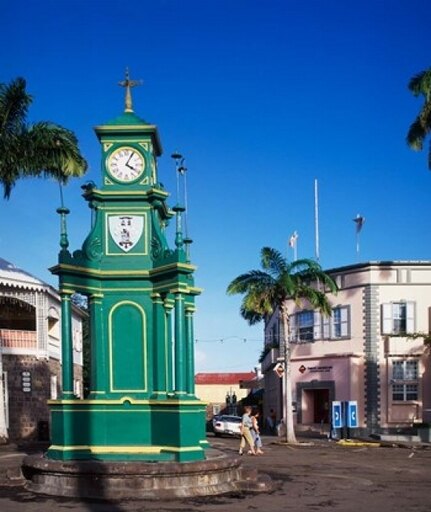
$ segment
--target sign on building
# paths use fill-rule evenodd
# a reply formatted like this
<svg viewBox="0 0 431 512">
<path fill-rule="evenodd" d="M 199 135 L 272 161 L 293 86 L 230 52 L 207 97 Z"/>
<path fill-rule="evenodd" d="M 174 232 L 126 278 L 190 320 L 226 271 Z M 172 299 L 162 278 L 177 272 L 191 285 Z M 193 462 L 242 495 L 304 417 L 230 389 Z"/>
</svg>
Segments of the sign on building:
<svg viewBox="0 0 431 512">
<path fill-rule="evenodd" d="M 284 364 L 280 362 L 274 366 L 274 371 L 278 376 L 280 378 L 283 376 L 284 372 Z"/>
</svg>

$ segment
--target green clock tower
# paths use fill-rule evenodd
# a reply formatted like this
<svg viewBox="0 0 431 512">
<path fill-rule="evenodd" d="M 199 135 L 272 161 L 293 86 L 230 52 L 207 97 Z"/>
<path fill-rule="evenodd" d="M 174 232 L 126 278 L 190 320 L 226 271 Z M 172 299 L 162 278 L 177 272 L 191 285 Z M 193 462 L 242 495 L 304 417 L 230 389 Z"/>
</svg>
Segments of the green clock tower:
<svg viewBox="0 0 431 512">
<path fill-rule="evenodd" d="M 205 404 L 196 398 L 194 388 L 193 316 L 195 309 L 195 296 L 201 292 L 194 284 L 193 275 L 195 268 L 189 261 L 189 239 L 183 237 L 182 227 L 183 205 L 178 204 L 171 210 L 167 204 L 168 194 L 158 179 L 157 158 L 163 153 L 157 127 L 139 118 L 132 110 L 131 89 L 137 82 L 130 80 L 127 73 L 122 83 L 126 91 L 125 111 L 117 118 L 94 129 L 101 145 L 102 179 L 100 189 L 93 183 L 85 184 L 83 197 L 88 202 L 92 216 L 91 229 L 80 250 L 70 253 L 66 227 L 67 208 L 58 209 L 62 220 L 61 247 L 58 264 L 50 270 L 58 276 L 62 305 L 62 377 L 63 391 L 60 399 L 50 401 L 52 420 L 52 443 L 46 455 L 50 460 L 68 460 L 197 461 L 205 459 Z M 90 324 L 90 391 L 85 399 L 75 398 L 73 387 L 73 349 L 71 319 L 71 296 L 76 292 L 88 297 Z M 176 224 L 175 248 L 169 248 L 164 229 L 172 217 Z"/>
</svg>

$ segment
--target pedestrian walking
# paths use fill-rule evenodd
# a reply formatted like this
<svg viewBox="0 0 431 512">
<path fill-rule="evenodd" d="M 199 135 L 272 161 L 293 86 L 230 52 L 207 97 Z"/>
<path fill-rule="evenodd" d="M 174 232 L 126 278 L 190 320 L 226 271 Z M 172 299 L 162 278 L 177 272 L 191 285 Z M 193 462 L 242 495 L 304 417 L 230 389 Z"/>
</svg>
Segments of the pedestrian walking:
<svg viewBox="0 0 431 512">
<path fill-rule="evenodd" d="M 241 438 L 239 450 L 239 455 L 243 455 L 243 451 L 247 443 L 249 446 L 249 453 L 256 456 L 256 452 L 254 446 L 254 441 L 251 433 L 253 426 L 251 415 L 253 409 L 249 406 L 244 406 L 244 413 L 242 417 L 241 428 Z"/>
<path fill-rule="evenodd" d="M 260 434 L 260 428 L 259 424 L 260 412 L 261 411 L 257 410 L 252 414 L 251 418 L 252 420 L 252 431 L 251 431 L 254 442 L 254 446 L 256 454 L 259 455 L 263 454 L 262 447 L 262 442 Z"/>
</svg>

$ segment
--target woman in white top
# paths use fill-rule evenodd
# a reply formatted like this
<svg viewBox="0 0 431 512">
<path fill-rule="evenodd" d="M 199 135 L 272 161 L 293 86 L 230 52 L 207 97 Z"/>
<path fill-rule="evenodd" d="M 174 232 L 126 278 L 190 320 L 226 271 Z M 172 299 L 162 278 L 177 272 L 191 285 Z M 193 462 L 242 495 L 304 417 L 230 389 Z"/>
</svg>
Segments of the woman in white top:
<svg viewBox="0 0 431 512">
<path fill-rule="evenodd" d="M 251 415 L 252 409 L 250 406 L 244 406 L 244 413 L 242 417 L 241 430 L 241 438 L 239 452 L 240 455 L 243 455 L 243 450 L 247 442 L 250 448 L 250 452 L 252 455 L 256 455 L 253 438 L 251 433 L 253 426 Z"/>
</svg>

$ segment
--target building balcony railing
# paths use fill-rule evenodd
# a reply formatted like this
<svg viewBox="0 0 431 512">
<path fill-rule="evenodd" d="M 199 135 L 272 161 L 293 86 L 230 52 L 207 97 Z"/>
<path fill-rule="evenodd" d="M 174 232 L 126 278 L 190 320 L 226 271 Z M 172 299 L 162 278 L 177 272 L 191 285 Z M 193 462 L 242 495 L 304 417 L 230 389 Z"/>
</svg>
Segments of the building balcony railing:
<svg viewBox="0 0 431 512">
<path fill-rule="evenodd" d="M 11 329 L 0 329 L 0 347 L 5 348 L 35 349 L 37 348 L 37 335 L 36 331 L 10 330 Z"/>
</svg>

